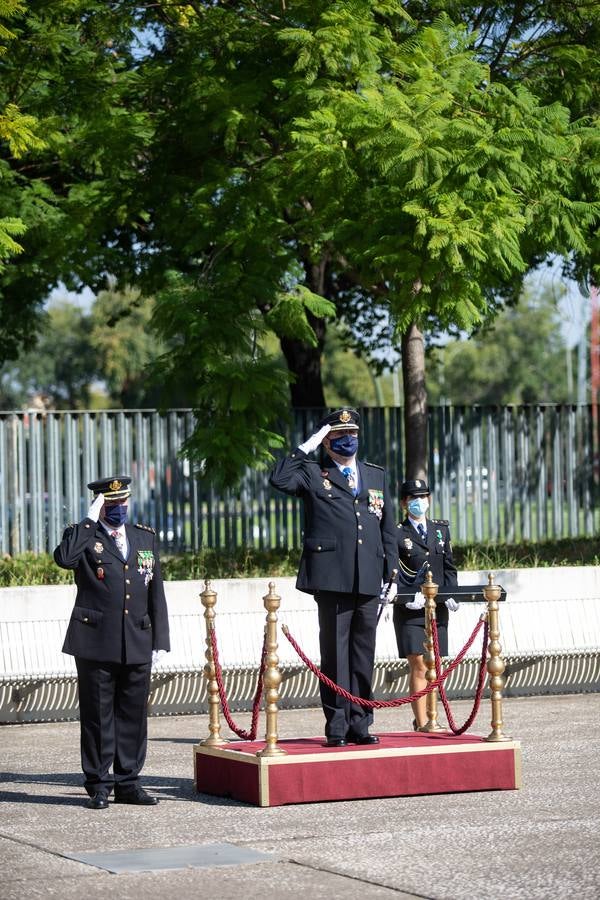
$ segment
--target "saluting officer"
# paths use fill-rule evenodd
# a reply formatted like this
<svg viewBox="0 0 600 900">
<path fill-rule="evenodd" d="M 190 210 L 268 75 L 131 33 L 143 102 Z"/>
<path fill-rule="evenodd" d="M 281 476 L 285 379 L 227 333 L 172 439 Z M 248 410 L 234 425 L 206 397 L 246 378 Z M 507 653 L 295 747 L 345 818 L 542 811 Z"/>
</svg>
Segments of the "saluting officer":
<svg viewBox="0 0 600 900">
<path fill-rule="evenodd" d="M 397 537 L 400 572 L 400 579 L 413 580 L 424 563 L 428 563 L 434 582 L 441 588 L 457 586 L 457 572 L 453 559 L 448 520 L 427 518 L 430 493 L 427 483 L 423 479 L 406 480 L 401 487 L 401 503 L 407 514 L 403 522 L 397 526 Z M 411 694 L 424 689 L 427 685 L 423 656 L 425 637 L 425 597 L 419 590 L 413 600 L 404 605 L 395 604 L 393 619 L 400 658 L 406 658 L 409 666 L 409 689 Z M 441 657 L 448 654 L 448 610 L 456 612 L 459 604 L 452 598 L 448 598 L 444 604 L 436 604 L 436 619 Z M 414 715 L 413 726 L 415 730 L 427 724 L 426 695 L 411 703 Z"/>
<path fill-rule="evenodd" d="M 115 802 L 155 806 L 159 800 L 148 795 L 139 785 L 139 774 L 145 761 L 147 742 L 147 706 L 152 662 L 170 649 L 168 616 L 155 533 L 150 526 L 127 524 L 131 477 L 118 475 L 92 482 L 88 486 L 95 496 L 87 516 L 78 524 L 68 525 L 53 557 L 60 567 L 74 570 L 77 593 L 62 652 L 74 655 L 78 674 L 82 767 L 89 799 L 86 804 L 91 809 L 107 809 L 109 795 L 114 786 Z"/>
<path fill-rule="evenodd" d="M 270 475 L 270 483 L 284 493 L 302 498 L 304 507 L 304 542 L 296 585 L 299 590 L 313 594 L 318 606 L 322 671 L 340 686 L 361 698 L 370 699 L 374 661 L 377 612 L 382 583 L 396 567 L 397 551 L 394 516 L 385 472 L 380 466 L 357 460 L 359 415 L 354 409 L 338 409 L 319 422 L 317 432 L 278 464 Z M 375 744 L 380 740 L 367 732 L 373 718 L 370 711 L 349 703 L 325 685 L 320 684 L 320 694 L 326 721 L 325 732 L 328 746 L 344 746 L 348 743 Z M 322 444 L 328 455 L 322 465 L 307 456 Z"/>
</svg>

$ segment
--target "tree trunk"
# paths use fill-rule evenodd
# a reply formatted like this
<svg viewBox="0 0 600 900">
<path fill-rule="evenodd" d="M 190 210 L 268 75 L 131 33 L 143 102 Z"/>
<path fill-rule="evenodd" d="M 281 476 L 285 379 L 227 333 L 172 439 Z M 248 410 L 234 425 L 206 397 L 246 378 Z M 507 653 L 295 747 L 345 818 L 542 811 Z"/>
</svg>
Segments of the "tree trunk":
<svg viewBox="0 0 600 900">
<path fill-rule="evenodd" d="M 310 407 L 325 408 L 325 401 L 322 380 L 321 363 L 326 331 L 326 321 L 315 317 L 307 311 L 307 318 L 317 338 L 317 346 L 313 347 L 296 339 L 281 337 L 281 347 L 289 369 L 296 377 L 291 386 L 291 401 L 294 408 Z M 326 261 L 322 260 L 317 264 L 305 266 L 308 287 L 314 292 L 324 297 Z"/>
<path fill-rule="evenodd" d="M 313 407 L 324 408 L 325 402 L 321 374 L 321 360 L 325 331 L 325 322 L 320 319 L 314 319 L 309 315 L 309 320 L 318 338 L 318 347 L 312 347 L 295 339 L 281 338 L 281 346 L 289 369 L 295 376 L 295 381 L 290 385 L 292 407 L 296 408 L 307 407 Z"/>
<path fill-rule="evenodd" d="M 405 448 L 406 454 L 405 475 L 407 479 L 427 479 L 428 446 L 427 425 L 427 396 L 425 382 L 425 357 L 423 336 L 416 324 L 413 323 L 403 335 L 401 344 L 404 399 Z"/>
</svg>

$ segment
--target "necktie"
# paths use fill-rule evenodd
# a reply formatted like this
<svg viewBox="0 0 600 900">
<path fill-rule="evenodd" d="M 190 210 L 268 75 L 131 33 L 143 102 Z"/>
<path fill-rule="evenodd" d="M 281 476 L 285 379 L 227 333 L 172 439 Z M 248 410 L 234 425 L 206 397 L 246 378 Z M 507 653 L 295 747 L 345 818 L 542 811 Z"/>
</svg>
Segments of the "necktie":
<svg viewBox="0 0 600 900">
<path fill-rule="evenodd" d="M 425 528 L 423 524 L 418 524 L 417 526 L 417 530 L 421 538 L 424 540 L 426 539 L 426 532 Z"/>
<path fill-rule="evenodd" d="M 354 496 L 357 494 L 356 482 L 351 468 L 347 466 L 342 469 L 342 473 L 346 478 Z"/>
<path fill-rule="evenodd" d="M 111 536 L 115 542 L 115 543 L 120 554 L 124 557 L 124 549 L 123 538 L 120 532 L 116 531 L 112 531 Z"/>
</svg>

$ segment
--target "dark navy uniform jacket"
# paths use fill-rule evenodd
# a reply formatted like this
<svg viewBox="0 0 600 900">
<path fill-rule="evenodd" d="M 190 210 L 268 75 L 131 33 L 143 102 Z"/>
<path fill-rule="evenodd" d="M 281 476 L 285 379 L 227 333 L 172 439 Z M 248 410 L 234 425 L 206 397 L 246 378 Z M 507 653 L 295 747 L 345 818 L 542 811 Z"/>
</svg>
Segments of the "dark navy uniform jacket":
<svg viewBox="0 0 600 900">
<path fill-rule="evenodd" d="M 373 596 L 380 593 L 382 578 L 387 581 L 393 569 L 397 567 L 397 547 L 395 521 L 385 471 L 380 467 L 369 463 L 357 461 L 361 492 L 355 498 L 346 479 L 332 460 L 328 458 L 324 465 L 312 460 L 300 449 L 296 449 L 277 464 L 270 477 L 270 483 L 282 492 L 303 498 L 305 526 L 303 548 L 296 585 L 303 592 L 329 591 Z"/>
<path fill-rule="evenodd" d="M 153 649 L 170 649 L 167 608 L 154 529 L 140 525 L 125 525 L 129 552 L 128 559 L 124 560 L 111 537 L 102 526 L 87 518 L 80 523 L 68 526 L 59 545 L 54 552 L 54 559 L 60 567 L 74 570 L 77 593 L 62 652 L 86 659 L 105 662 L 136 664 L 150 662 Z"/>
<path fill-rule="evenodd" d="M 396 529 L 400 572 L 410 577 L 415 575 L 426 560 L 429 564 L 434 582 L 441 588 L 452 587 L 458 585 L 457 572 L 453 559 L 448 520 L 426 519 L 426 539 L 421 538 L 407 517 Z M 425 625 L 425 610 L 407 610 L 404 606 L 398 605 L 402 618 L 416 625 Z M 448 611 L 444 604 L 436 604 L 436 618 L 439 624 L 448 624 Z"/>
</svg>

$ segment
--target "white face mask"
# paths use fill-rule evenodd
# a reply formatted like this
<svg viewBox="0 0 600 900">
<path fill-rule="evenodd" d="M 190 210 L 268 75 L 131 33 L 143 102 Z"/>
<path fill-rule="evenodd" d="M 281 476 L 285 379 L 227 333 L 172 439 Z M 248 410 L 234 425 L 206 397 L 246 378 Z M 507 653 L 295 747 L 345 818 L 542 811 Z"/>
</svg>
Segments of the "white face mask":
<svg viewBox="0 0 600 900">
<path fill-rule="evenodd" d="M 427 497 L 420 497 L 418 498 L 414 498 L 409 501 L 407 505 L 408 510 L 411 516 L 418 518 L 424 515 L 429 508 L 429 501 Z"/>
</svg>

